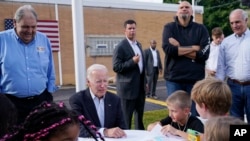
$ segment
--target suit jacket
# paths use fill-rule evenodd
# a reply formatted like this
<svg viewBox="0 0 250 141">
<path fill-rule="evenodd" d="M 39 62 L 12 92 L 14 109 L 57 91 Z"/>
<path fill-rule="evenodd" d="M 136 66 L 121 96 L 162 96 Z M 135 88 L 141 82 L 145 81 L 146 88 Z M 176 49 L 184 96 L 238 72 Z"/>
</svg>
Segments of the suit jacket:
<svg viewBox="0 0 250 141">
<path fill-rule="evenodd" d="M 91 96 L 89 87 L 85 90 L 79 92 L 70 97 L 69 102 L 72 109 L 72 110 L 76 111 L 78 115 L 84 115 L 86 119 L 90 120 L 97 128 L 100 128 L 101 126 L 95 106 L 94 102 Z M 106 92 L 104 99 L 104 109 L 105 113 L 104 126 L 106 128 L 121 127 L 119 128 L 125 129 L 126 127 L 121 107 L 121 103 L 120 98 L 116 95 L 109 92 Z M 88 137 L 89 135 L 86 130 L 87 129 L 82 126 L 81 125 L 80 137 Z"/>
<path fill-rule="evenodd" d="M 152 76 L 154 65 L 153 67 L 154 59 L 153 61 L 153 56 L 152 52 L 150 48 L 149 48 L 144 51 L 145 55 L 145 63 L 146 61 L 145 65 L 146 71 L 146 75 L 150 76 L 151 74 Z M 156 49 L 157 58 L 158 62 L 157 67 L 158 65 L 158 70 L 161 69 L 162 69 L 162 65 L 160 55 L 158 50 Z"/>
<path fill-rule="evenodd" d="M 116 82 L 117 92 L 120 97 L 126 99 L 135 99 L 140 95 L 144 94 L 144 98 L 145 96 L 145 86 L 143 90 L 140 90 L 139 86 L 140 88 L 141 83 L 145 83 L 142 85 L 146 86 L 145 71 L 145 64 L 144 53 L 143 53 L 141 44 L 138 41 L 137 44 L 140 49 L 142 55 L 143 61 L 143 70 L 141 75 L 140 72 L 139 67 L 137 63 L 134 63 L 133 59 L 132 59 L 135 54 L 131 46 L 126 38 L 125 38 L 118 44 L 114 50 L 113 57 L 113 69 L 115 73 L 116 71 Z"/>
</svg>

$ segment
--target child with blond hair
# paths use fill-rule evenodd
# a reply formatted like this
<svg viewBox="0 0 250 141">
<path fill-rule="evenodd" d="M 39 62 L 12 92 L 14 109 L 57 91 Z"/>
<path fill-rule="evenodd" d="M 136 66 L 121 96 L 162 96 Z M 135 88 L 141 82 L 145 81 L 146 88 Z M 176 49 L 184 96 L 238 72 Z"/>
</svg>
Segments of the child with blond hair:
<svg viewBox="0 0 250 141">
<path fill-rule="evenodd" d="M 195 116 L 192 115 L 190 111 L 192 102 L 188 93 L 182 90 L 177 90 L 168 97 L 166 101 L 168 109 L 169 115 L 165 118 L 159 121 L 149 124 L 147 130 L 150 131 L 159 123 L 162 127 L 161 132 L 165 135 L 168 133 L 175 135 L 180 136 L 186 139 L 187 139 L 188 136 L 187 129 L 190 129 L 203 133 L 204 129 L 203 123 Z"/>
</svg>

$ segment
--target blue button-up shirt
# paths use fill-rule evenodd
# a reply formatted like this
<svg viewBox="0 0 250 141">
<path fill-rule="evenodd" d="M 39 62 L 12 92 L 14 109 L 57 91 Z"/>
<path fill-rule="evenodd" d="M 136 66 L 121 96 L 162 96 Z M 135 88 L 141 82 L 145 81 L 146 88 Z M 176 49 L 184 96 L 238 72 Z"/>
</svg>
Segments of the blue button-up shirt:
<svg viewBox="0 0 250 141">
<path fill-rule="evenodd" d="M 54 69 L 53 56 L 49 39 L 46 36 L 46 35 L 37 31 L 35 37 L 30 43 L 26 44 L 18 37 L 14 29 L 0 32 L 0 92 L 2 93 L 11 94 L 17 97 L 27 97 L 41 94 L 46 88 L 51 94 L 56 90 L 55 81 L 55 73 Z"/>
<path fill-rule="evenodd" d="M 250 32 L 248 28 L 243 35 L 239 37 L 235 34 L 233 34 L 224 39 L 221 45 L 219 55 L 217 71 L 216 73 L 216 77 L 222 80 L 224 80 L 226 76 L 232 79 L 236 79 L 243 82 L 246 81 L 250 81 L 250 43 L 249 45 L 250 39 Z"/>
</svg>

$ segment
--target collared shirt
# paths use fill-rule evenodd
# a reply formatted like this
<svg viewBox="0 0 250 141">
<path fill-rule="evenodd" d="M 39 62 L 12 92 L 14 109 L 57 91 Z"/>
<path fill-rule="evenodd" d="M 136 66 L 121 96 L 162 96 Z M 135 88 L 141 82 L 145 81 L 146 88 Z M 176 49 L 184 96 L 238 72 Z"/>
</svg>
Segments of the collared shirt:
<svg viewBox="0 0 250 141">
<path fill-rule="evenodd" d="M 156 67 L 158 66 L 157 54 L 156 49 L 153 50 L 150 46 L 151 53 L 152 51 L 153 61 L 153 66 Z"/>
<path fill-rule="evenodd" d="M 138 46 L 136 41 L 132 42 L 131 40 L 127 39 L 131 46 L 135 54 L 135 55 L 139 55 L 140 57 L 138 64 L 141 74 L 143 70 L 143 61 L 142 54 Z"/>
<path fill-rule="evenodd" d="M 218 66 L 217 70 L 216 77 L 222 80 L 224 80 L 226 76 L 232 79 L 236 79 L 240 81 L 250 81 L 250 43 L 249 45 L 250 37 L 250 33 L 249 29 L 247 29 L 244 34 L 240 37 L 234 34 L 231 35 L 224 39 L 221 45 L 220 49 L 220 53 L 218 62 Z"/>
<path fill-rule="evenodd" d="M 104 137 L 104 129 L 105 129 L 104 125 L 105 115 L 104 105 L 104 101 L 105 95 L 104 97 L 100 99 L 94 95 L 94 94 L 90 88 L 90 90 L 91 96 L 94 102 L 98 116 L 99 120 L 101 124 L 101 128 L 98 130 Z"/>
<path fill-rule="evenodd" d="M 27 97 L 41 94 L 46 88 L 49 92 L 53 93 L 56 89 L 55 82 L 55 76 L 53 59 L 51 47 L 50 42 L 46 36 L 40 32 L 36 32 L 34 39 L 30 43 L 26 44 L 18 37 L 14 29 L 0 32 L 0 92 L 2 93 L 11 94 L 17 97 Z"/>
<path fill-rule="evenodd" d="M 206 62 L 206 69 L 213 70 L 211 71 L 216 71 L 217 69 L 217 65 L 219 54 L 219 50 L 220 44 L 218 45 L 213 42 L 211 42 L 210 47 L 210 52 L 208 60 Z"/>
<path fill-rule="evenodd" d="M 94 102 L 95 106 L 98 116 L 100 122 L 102 127 L 104 127 L 104 120 L 105 116 L 103 115 L 105 114 L 104 107 L 104 96 L 103 98 L 99 98 L 95 96 L 91 89 L 90 90 L 91 96 Z"/>
</svg>

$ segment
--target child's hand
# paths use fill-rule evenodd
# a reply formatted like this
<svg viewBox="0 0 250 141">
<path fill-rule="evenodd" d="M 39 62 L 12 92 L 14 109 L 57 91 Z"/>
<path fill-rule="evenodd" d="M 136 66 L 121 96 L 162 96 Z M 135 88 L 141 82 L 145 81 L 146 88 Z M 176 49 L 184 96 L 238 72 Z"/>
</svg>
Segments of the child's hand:
<svg viewBox="0 0 250 141">
<path fill-rule="evenodd" d="M 164 126 L 163 127 L 161 130 L 161 132 L 165 135 L 167 135 L 167 133 L 170 133 L 174 135 L 178 135 L 177 132 L 178 130 L 170 125 L 169 124 Z"/>
</svg>

